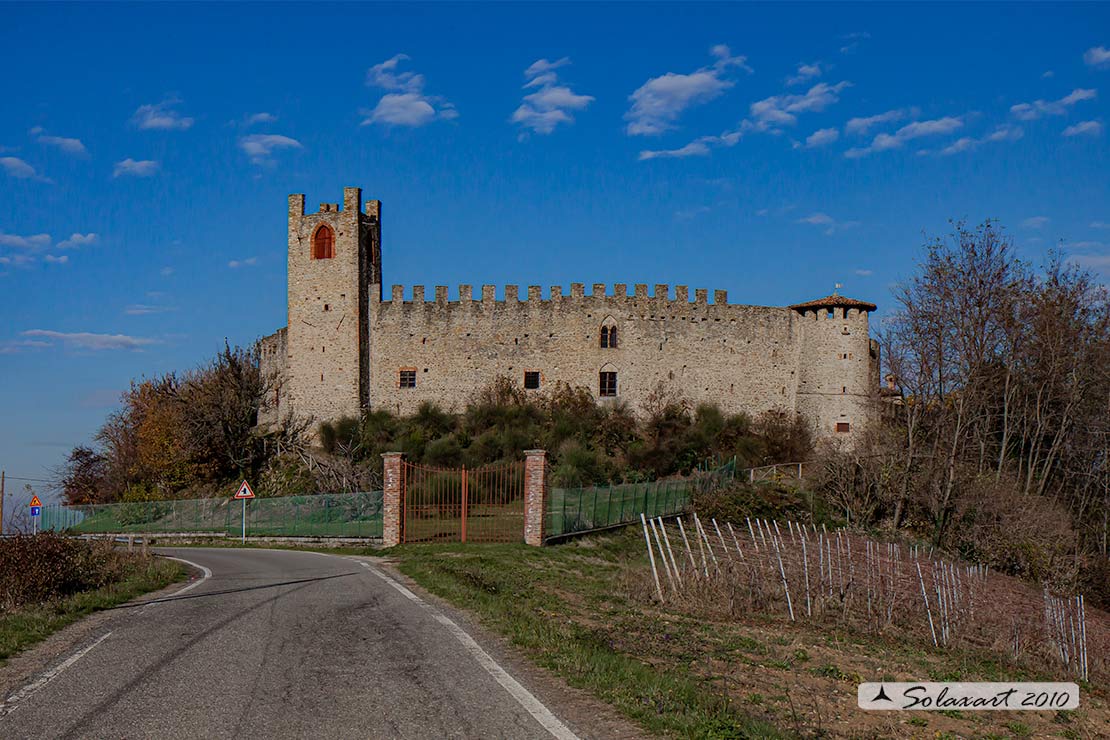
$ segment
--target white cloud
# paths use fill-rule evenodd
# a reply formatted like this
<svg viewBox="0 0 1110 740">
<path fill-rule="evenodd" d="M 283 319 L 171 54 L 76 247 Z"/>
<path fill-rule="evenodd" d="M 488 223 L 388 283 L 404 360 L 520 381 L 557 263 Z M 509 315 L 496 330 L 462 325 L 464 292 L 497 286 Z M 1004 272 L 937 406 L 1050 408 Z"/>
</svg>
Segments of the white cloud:
<svg viewBox="0 0 1110 740">
<path fill-rule="evenodd" d="M 18 179 L 29 179 L 49 183 L 53 181 L 39 174 L 32 166 L 22 159 L 15 157 L 0 157 L 0 165 L 9 176 Z"/>
<path fill-rule="evenodd" d="M 365 117 L 360 125 L 381 124 L 395 126 L 420 127 L 436 119 L 447 120 L 456 118 L 458 114 L 453 105 L 441 97 L 426 95 L 424 91 L 425 79 L 423 75 L 412 72 L 398 72 L 400 62 L 411 59 L 406 54 L 398 54 L 384 62 L 373 66 L 368 70 L 366 84 L 389 91 L 378 102 L 374 109 L 361 111 Z"/>
<path fill-rule="evenodd" d="M 1034 216 L 1024 219 L 1021 223 L 1021 227 L 1032 229 L 1041 229 L 1051 220 L 1045 216 Z"/>
<path fill-rule="evenodd" d="M 131 158 L 117 162 L 113 170 L 113 177 L 116 178 L 123 176 L 148 177 L 153 176 L 160 168 L 159 162 L 152 160 L 135 160 Z"/>
<path fill-rule="evenodd" d="M 169 98 L 159 103 L 142 105 L 136 110 L 131 119 L 131 124 L 142 130 L 184 130 L 190 128 L 194 122 L 193 118 L 184 116 L 178 111 L 173 108 L 182 102 L 176 98 Z"/>
<path fill-rule="evenodd" d="M 853 148 L 846 151 L 845 156 L 849 158 L 859 158 L 876 152 L 899 148 L 907 141 L 923 137 L 950 133 L 962 127 L 963 123 L 962 118 L 949 116 L 944 118 L 922 121 L 915 121 L 900 128 L 894 134 L 880 133 L 874 138 L 869 146 L 860 148 Z"/>
<path fill-rule="evenodd" d="M 1067 95 L 1060 99 L 1055 101 L 1036 100 L 1031 103 L 1022 103 L 1011 106 L 1010 110 L 1013 115 L 1021 120 L 1036 120 L 1047 115 L 1065 115 L 1070 107 L 1081 101 L 1097 98 L 1097 91 L 1093 89 L 1083 89 L 1077 88 Z"/>
<path fill-rule="evenodd" d="M 47 135 L 42 127 L 37 127 L 30 129 L 29 134 L 35 138 L 39 143 L 55 147 L 68 154 L 79 156 L 88 156 L 88 151 L 79 139 Z"/>
<path fill-rule="evenodd" d="M 694 106 L 703 104 L 716 98 L 736 83 L 725 77 L 733 67 L 750 71 L 744 56 L 732 56 L 728 46 L 721 44 L 711 48 L 710 53 L 717 59 L 714 63 L 687 74 L 668 73 L 648 80 L 629 96 L 632 105 L 623 118 L 628 122 L 626 129 L 627 135 L 657 135 L 676 128 L 675 122 L 684 111 Z"/>
<path fill-rule="evenodd" d="M 797 114 L 809 112 L 820 112 L 839 101 L 839 93 L 847 87 L 851 86 L 851 82 L 843 81 L 833 85 L 818 83 L 810 88 L 806 93 L 799 95 L 779 95 L 769 97 L 751 104 L 750 109 L 750 117 L 746 124 L 754 130 L 776 132 L 780 127 L 794 124 L 797 120 Z"/>
<path fill-rule="evenodd" d="M 0 343 L 0 355 L 7 355 L 16 354 L 28 349 L 38 349 L 50 347 L 51 343 L 38 340 L 31 340 L 27 340 L 9 341 Z"/>
<path fill-rule="evenodd" d="M 852 83 L 844 81 L 831 86 L 825 83 L 819 83 L 803 94 L 773 96 L 750 105 L 751 117 L 742 121 L 736 129 L 725 131 L 718 135 L 702 136 L 677 149 L 640 151 L 639 157 L 641 161 L 659 158 L 680 158 L 694 156 L 708 156 L 714 147 L 731 147 L 736 145 L 745 133 L 754 131 L 759 132 L 780 133 L 780 127 L 796 123 L 798 113 L 821 111 L 838 101 L 840 91 Z M 831 141 L 829 133 L 821 133 L 821 137 Z"/>
<path fill-rule="evenodd" d="M 539 87 L 537 91 L 524 96 L 523 101 L 511 117 L 511 121 L 538 134 L 551 134 L 560 123 L 573 123 L 572 111 L 584 110 L 595 99 L 593 96 L 576 94 L 567 86 L 557 84 L 558 76 L 554 70 L 570 63 L 565 57 L 554 62 L 544 59 L 536 60 L 525 72 L 526 82 L 524 89 Z"/>
<path fill-rule="evenodd" d="M 0 246 L 13 247 L 28 250 L 36 251 L 49 247 L 52 241 L 50 235 L 44 233 L 30 236 L 23 236 L 12 234 L 7 234 L 0 232 Z"/>
<path fill-rule="evenodd" d="M 721 135 L 702 136 L 679 148 L 670 150 L 645 150 L 640 152 L 638 159 L 642 161 L 660 158 L 683 158 L 693 156 L 708 156 L 712 147 L 720 146 L 731 147 L 738 143 L 742 136 L 741 130 L 724 131 Z"/>
<path fill-rule="evenodd" d="M 860 276 L 867 277 L 873 275 L 873 271 L 869 269 L 857 269 L 853 271 L 855 274 Z"/>
<path fill-rule="evenodd" d="M 994 131 L 980 138 L 963 137 L 936 152 L 939 156 L 948 156 L 973 150 L 985 143 L 994 143 L 1008 141 L 1012 142 L 1022 138 L 1024 134 L 1023 130 L 1019 127 L 1008 125 L 999 125 Z M 930 150 L 922 150 L 918 154 L 931 154 Z"/>
<path fill-rule="evenodd" d="M 170 312 L 177 310 L 176 307 L 145 304 L 133 304 L 126 307 L 124 313 L 128 315 L 138 316 L 156 314 Z"/>
<path fill-rule="evenodd" d="M 64 264 L 68 263 L 69 259 L 68 255 L 63 255 L 59 256 L 48 254 L 43 258 L 46 263 L 57 264 Z"/>
<path fill-rule="evenodd" d="M 81 349 L 96 350 L 140 350 L 142 347 L 157 343 L 157 340 L 118 334 L 104 334 L 84 332 L 68 333 L 49 330 L 36 329 L 22 332 L 22 336 L 39 338 L 60 341 L 65 345 Z"/>
<path fill-rule="evenodd" d="M 865 135 L 874 127 L 881 124 L 900 121 L 912 114 L 906 109 L 896 109 L 879 114 L 867 117 L 857 117 L 849 119 L 845 127 L 845 133 L 850 134 L 854 134 Z"/>
<path fill-rule="evenodd" d="M 676 211 L 673 216 L 677 220 L 691 220 L 697 216 L 711 211 L 711 207 L 702 205 Z"/>
<path fill-rule="evenodd" d="M 248 156 L 253 164 L 264 165 L 273 165 L 274 161 L 271 156 L 274 151 L 282 149 L 299 149 L 303 148 L 302 144 L 298 141 L 289 137 L 275 134 L 253 134 L 239 138 L 239 146 Z"/>
<path fill-rule="evenodd" d="M 257 257 L 250 257 L 240 260 L 232 260 L 228 262 L 228 267 L 232 269 L 248 266 L 253 266 L 257 264 Z"/>
<path fill-rule="evenodd" d="M 817 130 L 805 139 L 805 146 L 808 148 L 814 148 L 823 146 L 836 141 L 839 137 L 839 131 L 835 128 L 826 128 Z"/>
<path fill-rule="evenodd" d="M 1087 65 L 1097 67 L 1105 67 L 1110 66 L 1110 50 L 1102 46 L 1089 48 L 1084 54 L 1083 60 Z"/>
<path fill-rule="evenodd" d="M 796 220 L 796 223 L 824 227 L 824 235 L 830 235 L 841 230 L 857 226 L 859 221 L 838 221 L 824 212 L 815 212 L 807 216 Z"/>
<path fill-rule="evenodd" d="M 97 234 L 91 232 L 86 234 L 74 233 L 68 238 L 57 244 L 57 248 L 62 249 L 75 249 L 84 246 L 89 246 L 97 243 L 99 238 Z"/>
<path fill-rule="evenodd" d="M 839 37 L 848 43 L 840 47 L 841 54 L 853 54 L 858 48 L 860 41 L 872 38 L 868 32 L 854 32 Z"/>
<path fill-rule="evenodd" d="M 818 62 L 810 64 L 799 64 L 797 68 L 797 72 L 786 80 L 786 84 L 790 86 L 807 82 L 812 79 L 820 76 L 823 72 L 822 65 Z"/>
<path fill-rule="evenodd" d="M 266 123 L 272 123 L 277 121 L 277 116 L 274 115 L 267 112 L 260 112 L 248 116 L 244 123 L 245 126 L 249 126 Z"/>
<path fill-rule="evenodd" d="M 1091 120 L 1081 122 L 1065 128 L 1062 134 L 1064 137 L 1085 136 L 1100 136 L 1103 130 L 1103 125 L 1100 121 Z"/>
<path fill-rule="evenodd" d="M 1094 221 L 1089 224 L 1089 228 L 1096 229 L 1110 229 L 1110 223 L 1101 221 Z"/>
<path fill-rule="evenodd" d="M 174 268 L 167 266 L 160 269 L 159 274 L 163 277 L 168 277 L 174 274 Z"/>
<path fill-rule="evenodd" d="M 1046 70 L 1041 76 L 1042 79 L 1048 79 L 1053 78 L 1055 74 L 1053 70 Z"/>
<path fill-rule="evenodd" d="M 1073 255 L 1067 260 L 1082 267 L 1096 271 L 1110 273 L 1110 253 L 1096 253 L 1092 254 L 1085 254 Z M 1092 243 L 1082 242 L 1070 246 L 1078 248 L 1098 248 L 1106 246 L 1096 242 Z M 1083 247 L 1081 245 L 1087 245 Z"/>
</svg>

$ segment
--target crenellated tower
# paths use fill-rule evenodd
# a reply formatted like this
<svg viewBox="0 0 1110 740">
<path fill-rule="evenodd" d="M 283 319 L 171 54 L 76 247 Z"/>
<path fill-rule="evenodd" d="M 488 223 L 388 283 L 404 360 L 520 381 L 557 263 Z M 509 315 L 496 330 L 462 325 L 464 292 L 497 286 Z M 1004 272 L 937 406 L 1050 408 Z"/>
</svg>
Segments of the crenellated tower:
<svg viewBox="0 0 1110 740">
<path fill-rule="evenodd" d="M 368 403 L 369 359 L 368 312 L 369 290 L 381 290 L 381 201 L 368 201 L 363 212 L 360 188 L 345 188 L 342 208 L 333 203 L 322 203 L 317 212 L 306 215 L 304 194 L 289 195 L 288 215 L 288 316 L 283 407 L 293 409 L 296 417 L 329 420 L 344 416 L 358 416 Z"/>
<path fill-rule="evenodd" d="M 811 422 L 817 440 L 842 440 L 851 442 L 878 417 L 877 392 L 878 344 L 869 337 L 869 314 L 877 308 L 873 304 L 834 294 L 824 298 L 790 306 L 797 315 L 798 375 L 796 411 Z"/>
</svg>

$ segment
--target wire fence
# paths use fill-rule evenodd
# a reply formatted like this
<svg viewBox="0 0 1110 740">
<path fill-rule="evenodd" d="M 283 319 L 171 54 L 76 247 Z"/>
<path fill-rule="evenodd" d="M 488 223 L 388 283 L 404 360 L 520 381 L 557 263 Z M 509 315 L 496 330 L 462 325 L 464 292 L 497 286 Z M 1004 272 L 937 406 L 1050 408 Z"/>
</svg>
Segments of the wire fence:
<svg viewBox="0 0 1110 740">
<path fill-rule="evenodd" d="M 56 505 L 43 506 L 41 524 L 43 530 L 64 531 L 79 534 L 123 533 L 240 534 L 243 526 L 243 503 L 230 499 L 192 499 L 75 506 Z M 380 538 L 382 534 L 382 491 L 372 491 L 253 499 L 246 503 L 246 534 L 254 536 L 295 536 Z"/>
</svg>

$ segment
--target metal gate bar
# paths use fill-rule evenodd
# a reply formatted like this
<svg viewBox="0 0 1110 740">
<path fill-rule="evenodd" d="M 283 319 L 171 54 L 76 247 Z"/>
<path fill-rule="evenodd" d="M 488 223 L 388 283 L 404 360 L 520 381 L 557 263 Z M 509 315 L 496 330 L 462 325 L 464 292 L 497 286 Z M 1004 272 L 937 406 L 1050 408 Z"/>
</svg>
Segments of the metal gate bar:
<svg viewBox="0 0 1110 740">
<path fill-rule="evenodd" d="M 404 542 L 516 542 L 523 540 L 524 504 L 524 462 L 501 463 L 471 470 L 442 468 L 403 462 L 401 479 L 403 491 L 402 532 Z"/>
</svg>

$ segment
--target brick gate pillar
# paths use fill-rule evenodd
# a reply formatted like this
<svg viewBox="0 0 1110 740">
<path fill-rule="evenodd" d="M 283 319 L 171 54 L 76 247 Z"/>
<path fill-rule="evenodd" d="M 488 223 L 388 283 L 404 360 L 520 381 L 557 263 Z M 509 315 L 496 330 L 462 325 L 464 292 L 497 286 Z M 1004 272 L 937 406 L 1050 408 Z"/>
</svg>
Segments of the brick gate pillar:
<svg viewBox="0 0 1110 740">
<path fill-rule="evenodd" d="M 524 541 L 527 545 L 542 546 L 544 541 L 547 497 L 546 454 L 545 450 L 526 450 L 525 477 Z"/>
<path fill-rule="evenodd" d="M 400 544 L 402 533 L 402 518 L 401 509 L 403 504 L 402 461 L 403 453 L 397 452 L 382 453 L 383 461 L 383 546 L 390 547 Z"/>
</svg>

